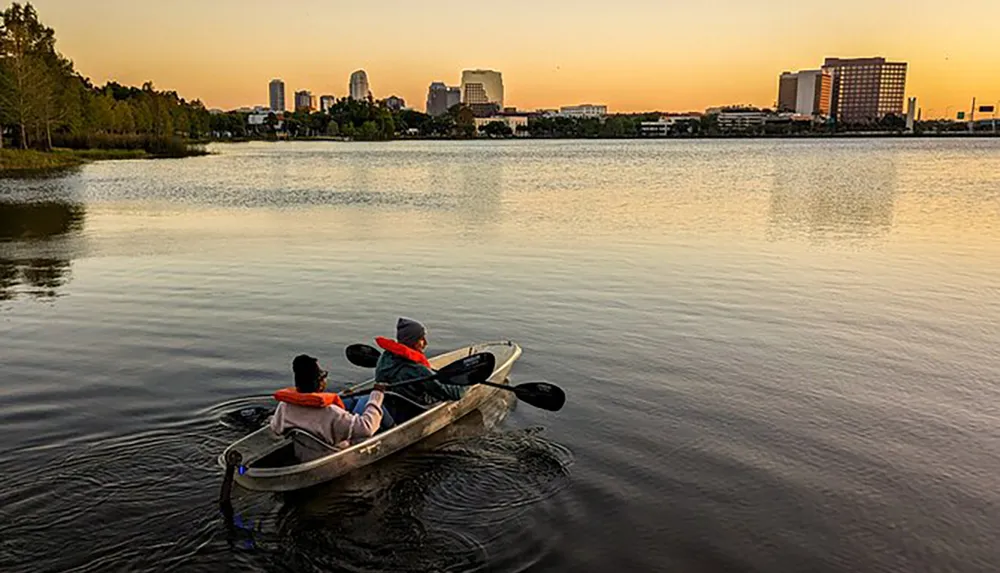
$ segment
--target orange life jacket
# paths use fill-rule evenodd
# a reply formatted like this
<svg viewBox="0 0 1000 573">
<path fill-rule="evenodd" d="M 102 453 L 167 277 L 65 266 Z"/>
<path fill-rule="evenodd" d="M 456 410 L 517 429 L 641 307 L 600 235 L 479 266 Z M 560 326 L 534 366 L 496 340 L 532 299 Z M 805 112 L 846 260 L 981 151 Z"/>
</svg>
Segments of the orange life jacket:
<svg viewBox="0 0 1000 573">
<path fill-rule="evenodd" d="M 384 350 L 392 354 L 422 365 L 428 368 L 431 368 L 429 361 L 423 353 L 396 341 L 382 337 L 377 337 L 375 340 L 376 344 Z"/>
<path fill-rule="evenodd" d="M 346 408 L 340 396 L 333 393 L 305 393 L 299 392 L 294 386 L 277 391 L 273 396 L 277 401 L 304 407 L 313 408 L 323 408 L 331 406 L 336 406 L 342 409 Z"/>
</svg>

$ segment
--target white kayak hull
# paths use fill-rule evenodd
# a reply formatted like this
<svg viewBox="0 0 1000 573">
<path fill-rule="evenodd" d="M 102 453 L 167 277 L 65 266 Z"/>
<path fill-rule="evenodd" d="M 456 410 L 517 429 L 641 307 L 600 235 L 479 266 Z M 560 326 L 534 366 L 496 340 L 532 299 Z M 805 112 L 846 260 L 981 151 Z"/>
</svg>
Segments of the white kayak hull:
<svg viewBox="0 0 1000 573">
<path fill-rule="evenodd" d="M 299 490 L 331 481 L 355 469 L 366 466 L 403 449 L 441 430 L 480 407 L 503 390 L 484 386 L 470 387 L 460 401 L 439 403 L 413 419 L 349 448 L 334 451 L 323 445 L 303 443 L 303 436 L 283 436 L 273 433 L 267 425 L 229 446 L 217 459 L 220 466 L 225 467 L 226 455 L 234 449 L 241 454 L 243 462 L 235 477 L 236 483 L 249 490 L 278 492 Z M 450 352 L 430 359 L 432 366 L 437 369 L 469 355 L 482 352 L 492 352 L 496 358 L 496 365 L 489 382 L 505 385 L 511 369 L 523 351 L 513 342 L 503 342 L 479 344 Z M 363 389 L 373 384 L 373 379 L 352 389 Z M 312 450 L 313 455 L 302 455 Z M 292 450 L 297 453 L 290 457 Z"/>
</svg>

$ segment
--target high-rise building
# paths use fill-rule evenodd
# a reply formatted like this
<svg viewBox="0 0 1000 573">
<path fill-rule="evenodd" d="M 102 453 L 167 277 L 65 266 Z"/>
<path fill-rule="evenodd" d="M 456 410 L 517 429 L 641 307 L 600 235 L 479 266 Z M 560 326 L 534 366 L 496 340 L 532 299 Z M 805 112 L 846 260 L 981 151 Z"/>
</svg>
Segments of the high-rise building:
<svg viewBox="0 0 1000 573">
<path fill-rule="evenodd" d="M 462 73 L 461 86 L 462 102 L 471 106 L 475 104 L 494 104 L 501 110 L 504 106 L 504 87 L 501 73 L 491 70 L 467 70 Z"/>
<path fill-rule="evenodd" d="M 315 111 L 315 98 L 310 91 L 303 90 L 294 93 L 295 111 L 300 112 L 302 111 L 311 112 Z"/>
<path fill-rule="evenodd" d="M 359 70 L 350 75 L 349 90 L 350 98 L 354 100 L 366 100 L 371 94 L 369 82 L 366 72 L 363 70 Z"/>
<path fill-rule="evenodd" d="M 457 87 L 448 86 L 442 82 L 434 82 L 429 86 L 426 108 L 426 114 L 433 116 L 437 116 L 444 115 L 453 106 L 461 103 L 461 89 Z"/>
<path fill-rule="evenodd" d="M 384 100 L 385 106 L 389 109 L 395 111 L 399 111 L 403 109 L 406 105 L 404 99 L 394 95 L 389 97 Z"/>
<path fill-rule="evenodd" d="M 272 112 L 283 112 L 286 110 L 285 85 L 283 81 L 279 79 L 273 79 L 269 85 L 269 107 Z"/>
<path fill-rule="evenodd" d="M 457 105 L 461 105 L 461 88 L 458 86 L 448 86 L 447 90 L 446 99 L 446 111 Z"/>
<path fill-rule="evenodd" d="M 786 72 L 781 75 L 779 83 L 778 112 L 792 112 L 803 115 L 818 116 L 829 116 L 831 109 L 832 85 L 832 74 L 827 70 L 807 70 L 794 73 Z"/>
<path fill-rule="evenodd" d="M 798 88 L 798 73 L 785 72 L 781 74 L 779 81 L 779 91 L 777 107 L 777 111 L 782 112 L 794 112 L 796 108 Z"/>
<path fill-rule="evenodd" d="M 827 58 L 823 68 L 832 72 L 832 115 L 839 121 L 850 123 L 876 121 L 889 114 L 902 114 L 904 109 L 905 89 L 907 64 L 900 62 L 888 62 L 882 57 L 850 59 Z"/>
<path fill-rule="evenodd" d="M 319 97 L 319 107 L 321 112 L 327 112 L 336 104 L 336 100 L 335 96 L 329 95 L 324 95 Z"/>
</svg>

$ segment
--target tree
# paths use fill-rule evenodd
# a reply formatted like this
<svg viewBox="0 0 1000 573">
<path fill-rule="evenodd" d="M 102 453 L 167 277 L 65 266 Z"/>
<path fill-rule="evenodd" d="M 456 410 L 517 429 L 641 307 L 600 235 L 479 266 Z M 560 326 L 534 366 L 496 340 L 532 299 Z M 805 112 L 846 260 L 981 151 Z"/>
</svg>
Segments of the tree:
<svg viewBox="0 0 1000 573">
<path fill-rule="evenodd" d="M 265 124 L 267 127 L 268 133 L 272 135 L 276 133 L 279 122 L 276 113 L 270 112 L 265 120 Z"/>
<path fill-rule="evenodd" d="M 309 129 L 311 133 L 317 135 L 326 133 L 328 129 L 328 125 L 332 122 L 330 116 L 326 113 L 317 112 L 309 115 L 308 120 Z"/>
<path fill-rule="evenodd" d="M 357 131 L 355 138 L 362 141 L 375 141 L 381 139 L 381 133 L 377 123 L 373 121 L 365 121 Z"/>
<path fill-rule="evenodd" d="M 46 56 L 54 53 L 54 30 L 43 26 L 39 21 L 34 7 L 29 4 L 23 7 L 14 2 L 2 15 L 0 26 L 0 109 L 3 113 L 2 121 L 14 123 L 19 127 L 20 146 L 26 150 L 28 146 L 28 125 L 45 116 L 45 108 L 52 105 L 53 89 L 53 79 L 51 71 L 46 68 Z"/>
<path fill-rule="evenodd" d="M 381 109 L 378 113 L 377 121 L 378 133 L 378 139 L 383 140 L 390 140 L 395 137 L 396 129 L 395 122 L 391 112 L 386 109 Z"/>
<path fill-rule="evenodd" d="M 500 138 L 513 136 L 513 132 L 507 124 L 501 121 L 491 121 L 483 126 L 480 130 L 481 132 L 490 137 L 496 137 Z"/>
<path fill-rule="evenodd" d="M 328 126 L 327 124 L 326 134 L 331 137 L 335 137 L 340 135 L 340 131 L 337 122 L 333 121 L 329 121 Z"/>
<path fill-rule="evenodd" d="M 474 137 L 476 129 L 475 122 L 475 117 L 472 111 L 469 107 L 465 106 L 460 107 L 456 106 L 451 109 L 455 109 L 458 107 L 456 114 L 456 126 L 460 136 L 468 138 Z"/>
</svg>

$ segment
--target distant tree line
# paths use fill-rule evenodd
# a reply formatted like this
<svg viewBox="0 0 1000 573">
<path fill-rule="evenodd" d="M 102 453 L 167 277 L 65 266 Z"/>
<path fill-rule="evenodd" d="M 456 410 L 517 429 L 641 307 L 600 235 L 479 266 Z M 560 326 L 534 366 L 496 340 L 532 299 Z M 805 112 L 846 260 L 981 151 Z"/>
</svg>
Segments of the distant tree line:
<svg viewBox="0 0 1000 573">
<path fill-rule="evenodd" d="M 76 72 L 72 62 L 57 51 L 54 31 L 40 22 L 37 12 L 31 4 L 12 3 L 0 17 L 0 145 L 49 150 L 55 147 L 91 148 L 141 148 L 156 154 L 182 153 L 186 147 L 182 139 L 197 139 L 209 135 L 210 115 L 200 101 L 187 102 L 175 93 L 157 91 L 149 81 L 140 88 L 122 86 L 113 82 L 99 88 Z"/>
<path fill-rule="evenodd" d="M 475 136 L 475 121 L 471 110 L 467 106 L 456 105 L 444 115 L 436 117 L 410 109 L 392 110 L 383 101 L 340 98 L 325 112 L 309 112 L 302 110 L 279 114 L 271 113 L 264 124 L 259 126 L 249 126 L 248 121 L 249 113 L 237 111 L 213 114 L 210 118 L 210 131 L 217 137 L 245 138 L 252 137 L 277 137 L 279 122 L 282 132 L 291 138 L 316 137 L 341 137 L 365 141 L 385 141 L 408 135 L 435 138 L 466 138 Z"/>
</svg>

